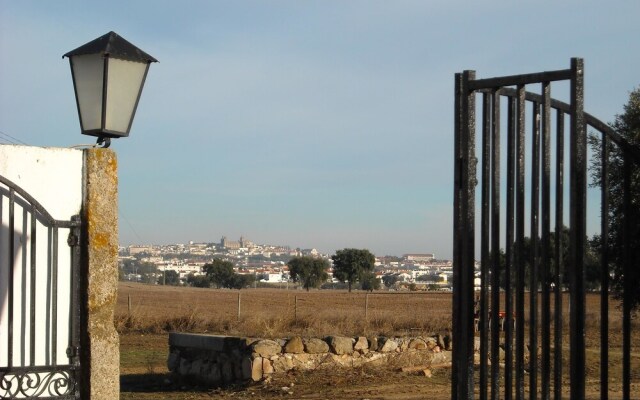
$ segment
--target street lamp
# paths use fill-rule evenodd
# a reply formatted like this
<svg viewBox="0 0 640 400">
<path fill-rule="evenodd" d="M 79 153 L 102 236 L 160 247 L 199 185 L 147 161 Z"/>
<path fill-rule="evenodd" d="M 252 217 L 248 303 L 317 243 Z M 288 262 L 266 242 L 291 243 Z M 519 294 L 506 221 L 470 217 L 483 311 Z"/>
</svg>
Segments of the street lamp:
<svg viewBox="0 0 640 400">
<path fill-rule="evenodd" d="M 69 58 L 82 134 L 98 137 L 97 143 L 107 148 L 110 144 L 110 138 L 128 137 L 150 63 L 158 61 L 114 32 L 112 31 L 63 55 Z"/>
</svg>

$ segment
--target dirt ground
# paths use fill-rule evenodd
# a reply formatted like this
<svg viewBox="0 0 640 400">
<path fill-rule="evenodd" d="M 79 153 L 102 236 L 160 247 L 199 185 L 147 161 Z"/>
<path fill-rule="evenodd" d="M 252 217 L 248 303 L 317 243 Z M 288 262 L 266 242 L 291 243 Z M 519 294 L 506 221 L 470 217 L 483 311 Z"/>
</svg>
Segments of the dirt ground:
<svg viewBox="0 0 640 400">
<path fill-rule="evenodd" d="M 256 400 L 287 399 L 404 400 L 431 399 L 438 400 L 451 399 L 451 370 L 447 368 L 433 369 L 432 377 L 426 377 L 420 373 L 404 373 L 398 370 L 385 368 L 362 368 L 351 370 L 318 370 L 310 372 L 298 371 L 286 374 L 275 375 L 271 381 L 246 385 L 238 385 L 212 389 L 205 388 L 174 380 L 168 372 L 166 366 L 166 359 L 168 352 L 168 334 L 152 335 L 126 334 L 121 336 L 121 399 L 166 399 L 171 400 L 194 399 L 251 399 Z M 598 379 L 587 379 L 586 399 L 600 399 Z M 640 386 L 637 379 L 638 371 L 633 371 L 632 393 L 640 393 Z M 609 398 L 620 398 L 622 393 L 618 388 L 612 388 L 609 394 Z M 639 362 L 640 355 L 634 353 L 633 358 Z M 595 355 L 593 351 L 587 351 L 587 357 Z M 568 398 L 569 393 L 565 392 L 564 397 Z"/>
<path fill-rule="evenodd" d="M 417 399 L 450 399 L 451 368 L 434 369 L 432 377 L 402 372 L 394 369 L 365 367 L 353 370 L 319 370 L 311 372 L 298 371 L 273 377 L 269 382 L 215 389 L 208 389 L 176 381 L 168 374 L 166 363 L 168 352 L 168 331 L 213 332 L 221 334 L 263 337 L 285 337 L 293 335 L 320 336 L 333 334 L 352 335 L 368 334 L 399 335 L 433 332 L 449 328 L 451 317 L 451 293 L 376 293 L 372 295 L 334 291 L 303 292 L 272 289 L 255 289 L 242 291 L 242 316 L 238 316 L 239 293 L 235 291 L 189 288 L 174 288 L 125 283 L 120 285 L 116 322 L 121 335 L 121 399 L 128 399 L 324 399 L 386 399 L 390 400 Z M 599 387 L 600 366 L 599 355 L 599 295 L 590 293 L 587 297 L 587 364 L 585 380 L 588 399 L 600 398 Z M 612 300 L 610 304 L 609 359 L 610 398 L 620 398 L 622 347 L 619 303 Z M 632 393 L 640 393 L 640 350 L 635 344 L 640 343 L 639 321 L 634 317 L 632 329 Z M 563 338 L 564 360 L 568 363 L 569 336 Z M 562 371 L 568 375 L 568 364 Z M 568 333 L 568 320 L 563 332 Z M 569 303 L 566 298 L 563 303 L 567 308 Z"/>
<path fill-rule="evenodd" d="M 263 399 L 380 399 L 398 400 L 433 399 L 450 399 L 450 368 L 435 369 L 431 378 L 415 373 L 411 374 L 383 368 L 363 368 L 343 371 L 323 370 L 276 375 L 271 381 L 245 386 L 232 386 L 212 390 L 174 381 L 168 373 L 166 366 L 166 359 L 168 352 L 168 334 L 154 335 L 128 334 L 121 336 L 121 399 L 212 399 L 225 398 L 258 400 Z"/>
</svg>

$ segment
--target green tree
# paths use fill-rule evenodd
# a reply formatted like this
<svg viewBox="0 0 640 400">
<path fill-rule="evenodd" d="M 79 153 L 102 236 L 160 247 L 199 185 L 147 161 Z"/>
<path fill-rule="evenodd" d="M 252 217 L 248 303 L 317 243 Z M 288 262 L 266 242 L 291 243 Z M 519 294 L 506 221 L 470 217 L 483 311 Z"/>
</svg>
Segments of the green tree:
<svg viewBox="0 0 640 400">
<path fill-rule="evenodd" d="M 599 250 L 596 245 L 599 241 L 599 236 L 594 236 L 592 239 L 586 238 L 585 259 L 585 282 L 587 290 L 592 290 L 596 289 L 600 286 L 599 263 Z M 542 239 L 538 238 L 537 242 L 538 268 L 538 284 L 541 285 L 545 282 L 550 285 L 554 282 L 554 275 L 557 271 L 556 264 L 556 232 L 552 231 L 549 236 L 549 275 L 545 277 L 542 266 L 544 262 L 542 258 Z M 560 233 L 561 253 L 561 258 L 560 273 L 562 279 L 561 284 L 565 286 L 569 286 L 569 276 L 566 270 L 568 268 L 569 256 L 569 245 L 570 235 L 569 228 L 563 226 Z M 524 266 L 524 282 L 525 288 L 529 289 L 531 281 L 531 273 L 532 241 L 530 237 L 525 237 L 522 245 L 523 253 L 522 257 Z M 500 287 L 505 289 L 506 279 L 505 275 L 507 258 L 503 249 L 500 249 L 499 257 L 500 263 Z M 515 253 L 516 247 L 514 245 L 514 255 L 511 273 L 511 288 L 515 290 L 516 286 L 516 267 L 517 258 Z M 491 263 L 492 254 L 489 254 L 489 262 Z M 489 276 L 489 285 L 492 279 Z"/>
<path fill-rule="evenodd" d="M 416 277 L 416 281 L 427 282 L 438 282 L 442 281 L 442 279 L 439 275 L 435 274 L 424 274 Z"/>
<path fill-rule="evenodd" d="M 339 250 L 332 256 L 334 273 L 333 274 L 335 278 L 342 282 L 348 282 L 348 287 L 350 293 L 352 289 L 352 284 L 359 281 L 363 273 L 373 271 L 374 267 L 375 259 L 374 255 L 366 249 L 360 249 L 346 248 L 342 250 Z"/>
<path fill-rule="evenodd" d="M 187 277 L 187 283 L 192 286 L 194 287 L 209 288 L 211 285 L 211 281 L 209 277 L 205 275 L 195 275 L 191 273 Z"/>
<path fill-rule="evenodd" d="M 389 287 L 390 288 L 399 280 L 399 276 L 396 274 L 385 274 L 387 275 L 383 275 L 382 280 L 385 286 Z"/>
<path fill-rule="evenodd" d="M 252 274 L 235 274 L 235 272 L 229 283 L 227 287 L 234 289 L 241 289 L 252 286 L 255 281 L 255 276 Z"/>
<path fill-rule="evenodd" d="M 180 285 L 180 278 L 178 273 L 174 270 L 167 270 L 162 272 L 158 278 L 157 283 L 160 285 L 167 285 L 176 286 Z"/>
<path fill-rule="evenodd" d="M 214 259 L 212 262 L 204 265 L 203 270 L 212 283 L 216 285 L 219 288 L 233 288 L 236 282 L 234 282 L 235 278 L 234 266 L 231 262 L 220 259 Z"/>
<path fill-rule="evenodd" d="M 622 295 L 626 279 L 630 288 L 635 288 L 630 295 L 632 309 L 640 306 L 640 290 L 636 290 L 640 285 L 640 269 L 637 264 L 640 259 L 640 160 L 627 154 L 619 146 L 612 144 L 609 148 L 608 166 L 609 194 L 609 222 L 608 253 L 611 264 L 610 271 L 612 278 L 612 288 L 618 295 Z M 640 145 L 640 87 L 630 92 L 628 103 L 624 105 L 622 114 L 616 115 L 614 122 L 609 124 L 620 136 L 637 149 Z M 624 211 L 624 173 L 625 155 L 631 169 L 630 192 L 630 210 Z M 591 166 L 592 186 L 601 187 L 602 180 L 601 171 L 601 157 L 594 157 Z M 629 276 L 624 275 L 625 241 L 629 241 L 630 258 L 634 264 L 629 269 Z M 601 138 L 590 135 L 589 142 L 594 154 L 601 154 Z M 631 231 L 629 237 L 625 237 L 625 223 L 628 223 Z"/>
<path fill-rule="evenodd" d="M 311 288 L 317 288 L 328 279 L 327 269 L 329 268 L 329 264 L 327 260 L 306 256 L 294 257 L 287 263 L 290 275 L 294 282 L 300 282 L 307 291 Z"/>
<path fill-rule="evenodd" d="M 158 269 L 155 264 L 147 262 L 139 262 L 137 269 L 137 274 L 141 275 L 141 281 L 146 283 L 153 284 L 158 273 Z"/>
<path fill-rule="evenodd" d="M 381 285 L 381 280 L 376 277 L 375 273 L 371 272 L 372 271 L 368 271 L 363 273 L 360 277 L 360 281 L 362 290 L 373 292 L 375 290 L 379 290 Z"/>
<path fill-rule="evenodd" d="M 142 262 L 136 259 L 124 260 L 122 267 L 122 270 L 125 275 L 133 274 L 134 275 L 139 275 L 140 277 L 139 281 L 147 283 L 151 283 L 155 282 L 155 277 L 158 272 L 158 270 L 155 264 L 147 262 Z"/>
</svg>

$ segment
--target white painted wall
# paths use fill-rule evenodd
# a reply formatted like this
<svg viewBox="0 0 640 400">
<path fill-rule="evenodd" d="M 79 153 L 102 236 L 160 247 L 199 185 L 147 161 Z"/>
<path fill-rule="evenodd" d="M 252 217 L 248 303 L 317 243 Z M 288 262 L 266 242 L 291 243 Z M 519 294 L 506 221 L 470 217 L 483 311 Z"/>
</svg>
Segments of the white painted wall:
<svg viewBox="0 0 640 400">
<path fill-rule="evenodd" d="M 14 242 L 10 244 L 8 188 L 0 184 L 0 300 L 0 366 L 8 366 L 8 283 L 9 267 L 14 271 L 14 291 L 18 294 L 13 309 L 14 321 L 13 366 L 29 365 L 29 354 L 22 351 L 23 346 L 28 349 L 30 340 L 30 325 L 36 324 L 36 364 L 54 362 L 67 365 L 66 349 L 68 344 L 70 265 L 70 250 L 67 243 L 68 229 L 60 229 L 58 243 L 58 314 L 56 318 L 58 333 L 56 360 L 47 360 L 47 338 L 51 338 L 51 329 L 54 318 L 51 314 L 51 304 L 46 295 L 54 289 L 49 286 L 51 271 L 47 270 L 46 260 L 48 256 L 48 229 L 38 222 L 36 234 L 36 318 L 31 322 L 29 310 L 32 302 L 29 297 L 20 295 L 30 282 L 30 234 L 31 213 L 19 204 L 15 204 L 15 215 Z M 83 193 L 83 150 L 56 148 L 45 148 L 26 146 L 0 145 L 0 175 L 12 181 L 30 194 L 57 220 L 67 220 L 81 211 Z M 13 246 L 15 253 L 15 262 L 9 266 L 9 246 Z"/>
</svg>

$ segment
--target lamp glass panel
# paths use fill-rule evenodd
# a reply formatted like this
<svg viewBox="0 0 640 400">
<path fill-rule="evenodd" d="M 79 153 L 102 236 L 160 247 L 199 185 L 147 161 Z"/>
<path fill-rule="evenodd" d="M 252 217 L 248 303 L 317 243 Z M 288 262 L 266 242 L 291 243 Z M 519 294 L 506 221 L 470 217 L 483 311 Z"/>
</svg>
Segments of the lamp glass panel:
<svg viewBox="0 0 640 400">
<path fill-rule="evenodd" d="M 112 131 L 121 132 L 127 135 L 131 119 L 133 118 L 139 93 L 142 89 L 143 80 L 148 64 L 112 58 L 110 58 L 108 69 L 107 94 L 107 104 L 105 120 L 105 129 Z"/>
<path fill-rule="evenodd" d="M 74 56 L 70 58 L 73 70 L 77 99 L 79 106 L 80 117 L 83 130 L 92 130 L 101 128 L 104 59 L 101 55 L 96 54 Z"/>
</svg>

